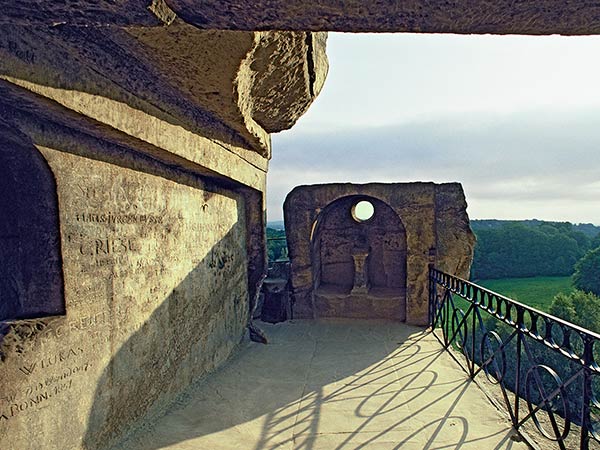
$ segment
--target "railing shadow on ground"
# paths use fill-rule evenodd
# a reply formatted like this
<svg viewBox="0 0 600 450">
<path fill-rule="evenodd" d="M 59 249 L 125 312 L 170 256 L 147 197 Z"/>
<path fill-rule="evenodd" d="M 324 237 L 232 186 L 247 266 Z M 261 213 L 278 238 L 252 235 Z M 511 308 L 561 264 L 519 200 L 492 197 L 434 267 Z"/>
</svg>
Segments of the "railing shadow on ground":
<svg viewBox="0 0 600 450">
<path fill-rule="evenodd" d="M 495 391 L 509 413 L 514 427 L 527 438 L 543 436 L 543 448 L 578 449 L 600 448 L 598 421 L 600 406 L 596 396 L 599 387 L 600 335 L 515 301 L 474 284 L 431 268 L 430 273 L 430 323 L 435 336 L 471 377 L 500 387 Z"/>
<path fill-rule="evenodd" d="M 491 404 L 484 405 L 485 410 L 467 416 L 463 411 L 472 408 L 465 399 L 465 392 L 478 388 L 456 367 L 449 376 L 449 364 L 455 366 L 425 330 L 392 322 L 333 322 L 330 327 L 353 330 L 345 334 L 326 336 L 328 328 L 320 328 L 309 321 L 299 321 L 294 324 L 266 326 L 274 342 L 266 346 L 250 343 L 211 378 L 191 389 L 157 425 L 146 427 L 119 448 L 128 450 L 157 449 L 181 443 L 186 449 L 197 437 L 203 448 L 225 449 L 238 448 L 267 450 L 287 446 L 303 450 L 322 449 L 355 449 L 384 444 L 386 448 L 459 448 L 483 444 L 483 448 L 511 449 L 513 433 L 509 425 L 503 428 L 472 428 L 479 415 L 495 411 Z M 399 331 L 385 342 L 367 337 L 370 332 L 381 336 L 381 326 Z M 359 323 L 371 330 L 361 337 Z"/>
<path fill-rule="evenodd" d="M 399 430 L 403 436 L 389 448 L 399 449 L 413 443 L 424 449 L 441 448 L 438 439 L 448 424 L 457 425 L 460 432 L 445 440 L 443 448 L 459 448 L 466 444 L 474 444 L 492 438 L 493 434 L 470 436 L 469 420 L 454 411 L 471 385 L 470 379 L 463 379 L 441 382 L 436 366 L 444 350 L 423 351 L 419 344 L 426 334 L 422 334 L 409 346 L 401 349 L 376 364 L 350 384 L 344 384 L 327 391 L 323 388 L 314 390 L 307 395 L 295 414 L 298 418 L 294 425 L 296 438 L 294 449 L 303 450 L 312 450 L 319 431 L 318 423 L 321 417 L 321 408 L 325 403 L 345 402 L 350 398 L 358 402 L 354 409 L 354 416 L 362 419 L 361 423 L 350 432 L 338 434 L 344 438 L 331 443 L 330 449 L 368 448 L 368 444 L 376 444 L 388 434 Z M 260 441 L 254 446 L 254 450 L 278 448 L 268 437 L 274 435 L 269 428 L 278 423 L 278 412 L 274 412 L 265 424 Z M 417 366 L 414 371 L 393 380 L 383 382 L 368 395 L 361 395 L 359 391 L 363 386 L 385 380 L 392 370 L 410 370 L 410 366 Z M 494 433 L 500 436 L 494 449 L 507 449 L 512 447 L 513 430 L 505 430 Z M 419 400 L 429 389 L 449 386 L 446 392 L 434 399 L 427 398 L 420 404 Z M 391 421 L 377 431 L 369 431 L 369 425 L 380 420 L 382 415 L 390 415 Z M 424 421 L 421 427 L 414 427 L 411 420 L 428 413 L 439 417 Z M 391 358 L 395 361 L 387 370 L 382 368 Z M 355 440 L 363 431 L 367 433 L 366 438 Z M 398 359 L 398 355 L 410 350 L 408 356 Z M 403 411 L 411 405 L 410 412 Z M 377 397 L 383 397 L 380 404 Z M 423 383 L 423 377 L 429 379 Z"/>
</svg>

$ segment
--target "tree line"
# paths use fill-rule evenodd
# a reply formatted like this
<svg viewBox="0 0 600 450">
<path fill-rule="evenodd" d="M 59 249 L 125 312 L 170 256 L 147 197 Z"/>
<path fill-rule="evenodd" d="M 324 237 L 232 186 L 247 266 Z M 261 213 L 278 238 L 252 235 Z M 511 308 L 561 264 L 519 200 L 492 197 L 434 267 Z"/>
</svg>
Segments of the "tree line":
<svg viewBox="0 0 600 450">
<path fill-rule="evenodd" d="M 586 230 L 567 222 L 520 221 L 516 222 L 486 220 L 473 222 L 472 227 L 477 237 L 477 242 L 471 274 L 472 279 L 510 278 L 536 276 L 572 276 L 574 292 L 557 294 L 550 306 L 549 313 L 593 331 L 600 333 L 600 233 L 590 233 L 599 228 L 585 223 Z"/>
<path fill-rule="evenodd" d="M 589 251 L 600 246 L 600 232 L 591 238 L 590 228 L 580 231 L 579 226 L 566 222 L 524 221 L 520 222 L 496 221 L 472 221 L 472 227 L 477 239 L 471 273 L 471 279 L 513 278 L 539 276 L 569 276 L 573 274 L 577 262 Z"/>
</svg>

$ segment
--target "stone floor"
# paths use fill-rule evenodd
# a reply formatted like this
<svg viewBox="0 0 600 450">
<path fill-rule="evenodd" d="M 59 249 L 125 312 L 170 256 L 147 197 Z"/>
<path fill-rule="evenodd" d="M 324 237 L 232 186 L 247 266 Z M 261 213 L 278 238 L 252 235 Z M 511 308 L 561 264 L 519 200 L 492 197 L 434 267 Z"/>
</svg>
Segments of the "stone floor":
<svg viewBox="0 0 600 450">
<path fill-rule="evenodd" d="M 346 449 L 528 449 L 526 445 L 517 441 L 508 421 L 488 400 L 483 393 L 442 349 L 435 337 L 421 329 L 398 323 L 380 321 L 330 320 L 326 321 L 294 321 L 276 325 L 262 324 L 270 339 L 268 346 L 249 342 L 220 370 L 194 388 L 158 422 L 130 439 L 122 448 L 129 450 L 168 449 L 172 450 L 285 449 L 321 450 Z"/>
</svg>

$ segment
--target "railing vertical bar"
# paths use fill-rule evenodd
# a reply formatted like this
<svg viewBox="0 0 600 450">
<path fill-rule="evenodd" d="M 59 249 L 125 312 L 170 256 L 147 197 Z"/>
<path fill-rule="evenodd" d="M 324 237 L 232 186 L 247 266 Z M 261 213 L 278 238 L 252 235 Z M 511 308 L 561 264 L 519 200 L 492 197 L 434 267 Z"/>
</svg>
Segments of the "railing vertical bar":
<svg viewBox="0 0 600 450">
<path fill-rule="evenodd" d="M 515 427 L 519 421 L 519 402 L 520 398 L 519 394 L 521 387 L 521 358 L 522 348 L 521 350 L 522 342 L 522 334 L 518 332 L 517 334 L 516 353 L 516 363 L 515 386 L 515 398 L 514 413 Z"/>
<path fill-rule="evenodd" d="M 433 278 L 434 273 L 433 272 L 433 268 L 430 264 L 429 271 L 429 325 L 433 330 L 434 322 L 434 318 L 435 298 L 435 294 L 434 292 L 436 284 Z"/>
<path fill-rule="evenodd" d="M 474 305 L 472 305 L 471 316 L 472 314 L 472 323 L 471 332 L 472 336 L 471 345 L 471 378 L 474 378 L 475 374 L 475 361 L 476 357 L 475 354 L 476 332 L 476 324 L 477 326 L 476 320 L 477 318 L 475 313 L 476 309 Z"/>
<path fill-rule="evenodd" d="M 590 441 L 591 412 L 590 404 L 592 400 L 592 373 L 588 367 L 584 367 L 583 388 L 583 401 L 581 419 L 581 427 L 580 450 L 588 450 Z M 585 336 L 584 345 L 584 350 L 583 359 L 588 365 L 593 361 L 593 341 L 586 337 Z"/>
<path fill-rule="evenodd" d="M 446 311 L 445 316 L 445 320 L 444 327 L 445 325 L 444 336 L 445 348 L 449 348 L 449 337 L 450 333 L 449 329 L 450 321 L 450 300 L 451 296 L 450 292 L 446 286 L 446 292 L 444 296 L 445 309 Z"/>
</svg>

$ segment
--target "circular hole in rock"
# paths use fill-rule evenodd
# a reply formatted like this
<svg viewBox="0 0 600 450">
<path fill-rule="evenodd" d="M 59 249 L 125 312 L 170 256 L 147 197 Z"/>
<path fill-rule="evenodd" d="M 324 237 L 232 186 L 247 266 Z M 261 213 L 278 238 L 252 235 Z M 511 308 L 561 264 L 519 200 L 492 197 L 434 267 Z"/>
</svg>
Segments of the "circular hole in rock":
<svg viewBox="0 0 600 450">
<path fill-rule="evenodd" d="M 374 214 L 374 207 L 372 203 L 366 200 L 361 200 L 355 204 L 352 208 L 352 217 L 358 222 L 364 222 L 372 218 Z"/>
</svg>

